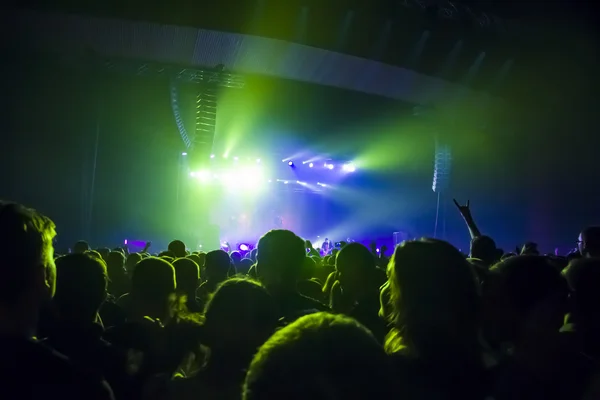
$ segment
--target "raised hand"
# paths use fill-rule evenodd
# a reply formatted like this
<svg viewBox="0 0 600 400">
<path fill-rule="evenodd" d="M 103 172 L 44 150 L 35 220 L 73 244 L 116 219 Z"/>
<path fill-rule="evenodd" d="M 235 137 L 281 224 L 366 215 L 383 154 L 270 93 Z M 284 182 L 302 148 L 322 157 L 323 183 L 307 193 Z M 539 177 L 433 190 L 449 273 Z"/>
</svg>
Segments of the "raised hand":
<svg viewBox="0 0 600 400">
<path fill-rule="evenodd" d="M 471 215 L 470 206 L 470 202 L 471 201 L 467 200 L 467 203 L 464 205 L 459 204 L 456 199 L 453 199 L 454 203 L 456 206 L 458 210 L 463 217 L 470 217 Z"/>
<path fill-rule="evenodd" d="M 478 228 L 471 214 L 470 206 L 470 202 L 468 199 L 465 205 L 459 204 L 456 199 L 453 199 L 454 203 L 464 220 L 467 225 L 470 234 L 472 239 L 481 236 L 481 233 Z"/>
</svg>

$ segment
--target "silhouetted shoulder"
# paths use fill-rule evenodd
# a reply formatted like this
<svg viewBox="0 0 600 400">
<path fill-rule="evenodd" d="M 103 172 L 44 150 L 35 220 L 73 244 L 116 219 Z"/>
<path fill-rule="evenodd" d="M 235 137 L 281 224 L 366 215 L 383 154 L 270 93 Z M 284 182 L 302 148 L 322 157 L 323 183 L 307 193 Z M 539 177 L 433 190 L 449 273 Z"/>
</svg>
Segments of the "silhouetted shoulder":
<svg viewBox="0 0 600 400">
<path fill-rule="evenodd" d="M 3 356 L 0 360 L 0 385 L 8 398 L 35 399 L 39 398 L 68 399 L 112 400 L 113 396 L 111 389 L 101 377 L 89 372 L 83 368 L 77 367 L 67 358 L 41 343 L 21 338 L 0 337 L 0 352 Z"/>
</svg>

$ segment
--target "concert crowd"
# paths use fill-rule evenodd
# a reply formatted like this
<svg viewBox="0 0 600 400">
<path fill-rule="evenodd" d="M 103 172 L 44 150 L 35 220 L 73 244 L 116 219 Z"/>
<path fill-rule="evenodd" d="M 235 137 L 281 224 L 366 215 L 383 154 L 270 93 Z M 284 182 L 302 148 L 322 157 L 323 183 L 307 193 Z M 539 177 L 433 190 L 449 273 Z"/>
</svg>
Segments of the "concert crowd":
<svg viewBox="0 0 600 400">
<path fill-rule="evenodd" d="M 600 227 L 588 227 L 573 235 L 579 249 L 566 255 L 541 254 L 533 241 L 509 253 L 497 248 L 493 239 L 480 233 L 468 204 L 455 203 L 472 237 L 468 256 L 446 241 L 426 238 L 405 241 L 391 251 L 345 242 L 338 248 L 317 249 L 288 229 L 267 231 L 247 254 L 217 250 L 190 253 L 182 241 L 174 240 L 160 253 L 149 244 L 141 252 L 130 252 L 127 247 L 93 249 L 86 241 L 77 242 L 68 254 L 55 254 L 53 242 L 60 227 L 38 211 L 16 203 L 0 202 L 0 399 L 153 399 L 269 399 L 452 399 L 475 400 L 534 399 L 577 400 L 600 399 Z"/>
</svg>

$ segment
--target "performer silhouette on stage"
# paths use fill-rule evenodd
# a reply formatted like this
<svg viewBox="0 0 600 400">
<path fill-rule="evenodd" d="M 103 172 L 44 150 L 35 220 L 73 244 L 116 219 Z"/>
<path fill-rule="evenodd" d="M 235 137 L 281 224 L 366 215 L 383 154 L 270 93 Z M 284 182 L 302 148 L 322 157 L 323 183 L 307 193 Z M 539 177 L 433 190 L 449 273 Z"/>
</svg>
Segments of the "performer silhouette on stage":
<svg viewBox="0 0 600 400">
<path fill-rule="evenodd" d="M 331 249 L 331 243 L 328 238 L 325 238 L 325 239 L 322 245 L 322 250 L 324 254 L 328 254 Z"/>
</svg>

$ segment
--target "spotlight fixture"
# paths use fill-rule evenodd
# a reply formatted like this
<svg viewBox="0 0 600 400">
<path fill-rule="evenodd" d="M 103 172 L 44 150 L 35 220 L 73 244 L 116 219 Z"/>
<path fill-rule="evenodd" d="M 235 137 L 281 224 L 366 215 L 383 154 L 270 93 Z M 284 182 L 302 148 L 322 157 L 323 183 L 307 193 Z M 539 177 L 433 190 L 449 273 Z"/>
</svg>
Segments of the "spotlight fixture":
<svg viewBox="0 0 600 400">
<path fill-rule="evenodd" d="M 313 163 L 309 163 L 309 168 L 313 168 L 314 164 Z"/>
<path fill-rule="evenodd" d="M 289 161 L 288 164 L 290 166 L 294 166 L 294 163 L 291 161 Z"/>
<path fill-rule="evenodd" d="M 211 159 L 214 159 L 215 157 L 214 153 L 213 155 L 212 153 L 210 156 Z"/>
<path fill-rule="evenodd" d="M 182 152 L 181 156 L 182 155 L 183 156 L 187 156 L 187 152 Z"/>
<path fill-rule="evenodd" d="M 250 245 L 244 243 L 240 243 L 238 247 L 239 250 L 242 251 L 246 252 L 250 250 Z"/>
</svg>

